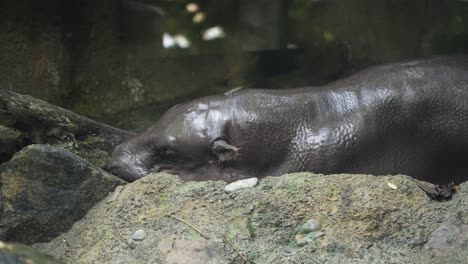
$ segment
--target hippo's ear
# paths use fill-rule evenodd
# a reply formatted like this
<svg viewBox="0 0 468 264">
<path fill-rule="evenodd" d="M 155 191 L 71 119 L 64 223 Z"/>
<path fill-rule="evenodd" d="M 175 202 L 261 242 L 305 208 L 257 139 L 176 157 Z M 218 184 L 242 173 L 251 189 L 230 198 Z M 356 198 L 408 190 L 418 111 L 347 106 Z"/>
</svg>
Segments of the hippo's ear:
<svg viewBox="0 0 468 264">
<path fill-rule="evenodd" d="M 222 162 L 226 161 L 235 160 L 237 157 L 237 153 L 239 149 L 236 147 L 228 144 L 226 141 L 222 140 L 217 140 L 212 143 L 211 148 L 212 153 Z"/>
</svg>

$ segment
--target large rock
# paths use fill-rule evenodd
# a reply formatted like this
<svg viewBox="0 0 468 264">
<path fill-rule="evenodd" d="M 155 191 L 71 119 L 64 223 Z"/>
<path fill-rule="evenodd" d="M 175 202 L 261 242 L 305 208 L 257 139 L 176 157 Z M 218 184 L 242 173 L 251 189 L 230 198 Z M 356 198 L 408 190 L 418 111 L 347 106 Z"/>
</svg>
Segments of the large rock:
<svg viewBox="0 0 468 264">
<path fill-rule="evenodd" d="M 74 222 L 80 219 L 88 210 L 117 186 L 125 183 L 125 182 L 66 150 L 44 145 L 31 145 L 18 152 L 10 161 L 0 165 L 0 239 L 25 243 L 29 244 L 40 241 L 47 241 L 70 228 Z"/>
<path fill-rule="evenodd" d="M 14 153 L 20 150 L 23 144 L 22 136 L 20 132 L 16 130 L 2 126 L 0 126 L 0 163 L 7 161 L 12 157 Z"/>
<path fill-rule="evenodd" d="M 129 132 L 96 122 L 88 118 L 81 116 L 70 111 L 27 95 L 23 95 L 8 91 L 0 90 L 0 125 L 16 129 L 20 132 L 29 143 L 38 144 L 48 144 L 67 149 L 77 155 L 84 158 L 101 167 L 105 166 L 114 147 L 122 142 L 133 134 Z"/>
<path fill-rule="evenodd" d="M 468 259 L 468 183 L 463 183 L 451 201 L 439 202 L 431 200 L 412 178 L 405 176 L 333 175 L 316 175 L 309 173 L 299 173 L 280 177 L 268 177 L 261 180 L 257 186 L 228 193 L 224 191 L 225 182 L 183 182 L 177 177 L 165 174 L 153 174 L 118 189 L 88 212 L 84 218 L 75 224 L 71 230 L 46 244 L 37 244 L 36 247 L 52 254 L 67 263 L 189 263 L 241 263 L 244 258 L 256 263 L 462 263 Z"/>
<path fill-rule="evenodd" d="M 5 264 L 60 264 L 61 262 L 48 255 L 33 249 L 27 246 L 19 244 L 13 243 L 5 243 L 0 241 L 0 263 Z"/>
</svg>

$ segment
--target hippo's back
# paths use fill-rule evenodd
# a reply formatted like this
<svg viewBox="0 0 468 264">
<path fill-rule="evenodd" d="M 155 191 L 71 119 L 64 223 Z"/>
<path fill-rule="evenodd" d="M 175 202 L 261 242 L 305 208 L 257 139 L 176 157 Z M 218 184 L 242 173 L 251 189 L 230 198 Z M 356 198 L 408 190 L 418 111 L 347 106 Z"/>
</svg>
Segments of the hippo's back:
<svg viewBox="0 0 468 264">
<path fill-rule="evenodd" d="M 325 89 L 344 91 L 350 91 L 360 95 L 360 107 L 355 118 L 346 119 L 350 122 L 354 122 L 356 137 L 355 147 L 346 154 L 340 156 L 339 162 L 335 162 L 333 172 L 343 172 L 381 174 L 406 174 L 420 179 L 440 183 L 459 182 L 468 180 L 468 55 L 435 57 L 431 59 L 396 63 L 373 67 L 340 81 L 335 82 Z"/>
<path fill-rule="evenodd" d="M 242 127 L 248 128 L 238 134 L 236 141 L 246 145 L 254 144 L 258 146 L 252 156 L 259 157 L 265 156 L 263 164 L 280 164 L 269 169 L 265 174 L 274 175 L 298 171 L 310 171 L 322 173 L 362 173 L 378 175 L 387 174 L 405 174 L 421 179 L 439 183 L 458 182 L 468 179 L 468 92 L 468 55 L 459 55 L 375 66 L 348 77 L 323 86 L 286 90 L 248 90 L 239 92 L 235 95 L 237 104 L 249 114 Z"/>
</svg>

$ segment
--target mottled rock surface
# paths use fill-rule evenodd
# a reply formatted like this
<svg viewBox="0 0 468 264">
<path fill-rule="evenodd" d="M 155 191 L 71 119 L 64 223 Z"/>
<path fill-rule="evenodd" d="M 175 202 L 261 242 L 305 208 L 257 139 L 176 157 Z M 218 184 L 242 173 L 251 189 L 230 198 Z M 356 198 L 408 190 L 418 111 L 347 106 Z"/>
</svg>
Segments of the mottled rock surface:
<svg viewBox="0 0 468 264">
<path fill-rule="evenodd" d="M 22 136 L 20 132 L 16 130 L 7 127 L 1 126 L 0 127 L 0 163 L 7 161 L 12 157 L 14 153 L 20 150 L 23 144 Z"/>
<path fill-rule="evenodd" d="M 468 236 L 464 233 L 468 220 L 468 183 L 462 184 L 451 200 L 444 202 L 432 201 L 427 194 L 419 188 L 413 179 L 406 176 L 324 175 L 301 173 L 261 179 L 257 186 L 230 193 L 224 192 L 225 182 L 182 182 L 178 177 L 162 173 L 153 174 L 119 189 L 117 195 L 112 195 L 112 202 L 105 200 L 99 203 L 69 231 L 49 243 L 35 244 L 36 247 L 55 256 L 66 263 L 184 263 L 189 259 L 194 263 L 245 263 L 244 258 L 256 263 L 463 263 L 468 257 Z M 304 223 L 311 219 L 320 222 L 320 232 L 325 233 L 298 247 L 295 242 L 296 235 L 301 232 Z M 139 228 L 146 231 L 146 238 L 131 245 L 126 242 Z M 432 250 L 439 244 L 448 254 L 438 255 Z M 448 248 L 443 243 L 454 239 Z M 390 188 L 388 182 L 392 183 L 397 189 Z M 440 226 L 452 226 L 457 227 L 448 229 Z"/>
<path fill-rule="evenodd" d="M 0 263 L 3 264 L 60 264 L 61 262 L 46 254 L 40 252 L 30 247 L 24 245 L 13 243 L 5 243 L 0 241 Z"/>
<path fill-rule="evenodd" d="M 30 145 L 19 152 L 9 161 L 0 165 L 0 240 L 20 242 L 28 244 L 41 241 L 47 241 L 70 228 L 73 223 L 85 215 L 87 211 L 116 187 L 126 182 L 104 171 L 98 167 L 66 150 L 45 145 Z"/>
</svg>

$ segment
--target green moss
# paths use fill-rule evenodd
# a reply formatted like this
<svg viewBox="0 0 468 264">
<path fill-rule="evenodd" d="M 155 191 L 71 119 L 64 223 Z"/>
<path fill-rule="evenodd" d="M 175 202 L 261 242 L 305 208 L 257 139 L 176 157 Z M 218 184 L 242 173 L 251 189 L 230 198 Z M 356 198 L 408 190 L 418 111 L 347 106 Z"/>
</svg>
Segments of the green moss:
<svg viewBox="0 0 468 264">
<path fill-rule="evenodd" d="M 253 236 L 251 228 L 250 220 L 245 218 L 237 218 L 232 221 L 224 226 L 224 229 L 228 238 L 233 240 L 240 239 L 249 239 Z M 234 213 L 233 213 L 233 215 L 238 215 Z"/>
<path fill-rule="evenodd" d="M 249 254 L 250 260 L 252 260 L 256 263 L 278 263 L 274 261 L 277 261 L 280 257 L 281 255 L 280 251 L 285 250 L 281 247 L 274 246 L 270 248 L 269 248 L 268 252 L 263 252 L 262 254 L 254 252 L 253 252 Z"/>
<path fill-rule="evenodd" d="M 190 181 L 185 183 L 179 188 L 179 192 L 183 193 L 187 193 L 192 192 L 201 187 L 205 185 L 207 183 L 201 182 Z"/>
<path fill-rule="evenodd" d="M 0 144 L 4 144 L 7 142 L 12 142 L 17 141 L 21 138 L 21 134 L 19 131 L 9 128 L 1 126 L 0 127 Z"/>
<path fill-rule="evenodd" d="M 257 202 L 254 205 L 254 209 L 252 213 L 251 214 L 250 221 L 254 234 L 256 230 L 256 228 L 257 230 L 260 224 L 260 217 L 258 212 L 258 208 L 260 204 L 261 203 Z"/>
<path fill-rule="evenodd" d="M 12 175 L 8 175 L 8 173 L 14 173 L 11 171 L 6 171 L 2 174 L 1 183 L 2 187 L 1 191 L 2 195 L 5 199 L 5 201 L 9 201 L 9 203 L 15 203 L 18 197 L 28 191 L 25 187 L 26 185 L 27 187 L 27 181 L 25 178 L 19 177 L 13 177 Z"/>
<path fill-rule="evenodd" d="M 15 255 L 19 257 L 18 262 L 14 261 L 12 262 L 18 263 L 23 262 L 21 263 L 50 264 L 60 264 L 57 260 L 50 256 L 44 253 L 38 251 L 28 246 L 12 243 L 8 243 L 0 242 L 0 255 L 2 255 L 2 259 L 8 263 L 13 263 L 9 261 L 10 255 Z"/>
<path fill-rule="evenodd" d="M 162 185 L 165 186 L 175 189 L 175 188 L 179 189 L 179 185 L 182 185 L 182 182 L 178 176 L 170 174 L 164 173 L 156 173 L 158 174 L 153 174 L 152 178 Z"/>
<path fill-rule="evenodd" d="M 91 145 L 93 144 L 105 142 L 105 141 L 102 137 L 96 136 L 89 136 L 84 139 L 85 140 L 80 141 L 80 144 L 87 145 Z"/>
<path fill-rule="evenodd" d="M 181 238 L 186 239 L 190 240 L 202 237 L 199 233 L 191 229 L 191 230 L 186 233 L 182 234 Z"/>
<path fill-rule="evenodd" d="M 163 204 L 167 201 L 169 200 L 169 194 L 166 192 L 162 192 L 164 193 L 158 193 L 157 198 L 157 202 L 161 204 Z"/>
<path fill-rule="evenodd" d="M 291 190 L 297 190 L 305 186 L 307 181 L 306 176 L 301 176 L 297 177 L 291 177 L 287 179 L 286 184 L 286 189 Z"/>
<path fill-rule="evenodd" d="M 73 153 L 89 161 L 95 165 L 102 168 L 106 166 L 110 160 L 110 156 L 107 152 L 99 150 L 89 151 L 91 150 L 84 150 Z"/>
</svg>

